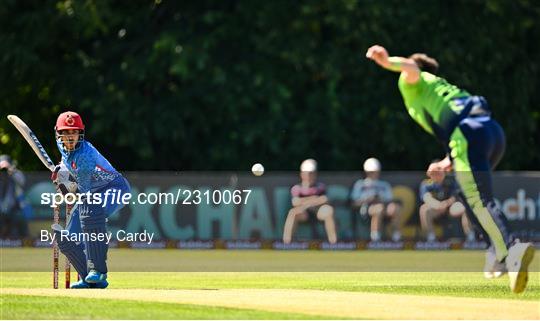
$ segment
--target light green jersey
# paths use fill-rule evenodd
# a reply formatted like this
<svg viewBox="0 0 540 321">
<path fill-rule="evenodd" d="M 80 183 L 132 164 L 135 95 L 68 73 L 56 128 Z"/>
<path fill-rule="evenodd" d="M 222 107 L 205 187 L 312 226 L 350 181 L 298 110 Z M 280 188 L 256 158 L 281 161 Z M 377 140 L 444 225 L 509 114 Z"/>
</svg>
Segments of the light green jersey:
<svg viewBox="0 0 540 321">
<path fill-rule="evenodd" d="M 439 131 L 447 132 L 452 130 L 455 126 L 455 119 L 461 116 L 464 106 L 454 101 L 453 99 L 467 97 L 471 94 L 449 83 L 443 78 L 439 77 L 427 72 L 421 72 L 419 80 L 413 84 L 406 83 L 403 73 L 399 79 L 398 86 L 404 100 L 405 105 L 410 116 L 427 131 L 431 134 L 440 137 Z M 450 133 L 445 134 L 447 137 Z"/>
</svg>

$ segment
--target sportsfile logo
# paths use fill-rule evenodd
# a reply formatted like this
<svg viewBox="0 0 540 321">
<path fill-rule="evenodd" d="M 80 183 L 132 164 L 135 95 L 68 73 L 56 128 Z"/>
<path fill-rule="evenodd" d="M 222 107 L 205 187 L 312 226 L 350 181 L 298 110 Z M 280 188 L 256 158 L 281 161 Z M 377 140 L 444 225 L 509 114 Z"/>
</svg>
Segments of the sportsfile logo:
<svg viewBox="0 0 540 321">
<path fill-rule="evenodd" d="M 48 205 L 53 208 L 55 208 L 62 204 L 73 205 L 80 205 L 84 204 L 91 205 L 101 205 L 103 208 L 110 204 L 120 204 L 125 205 L 129 204 L 132 197 L 131 193 L 124 193 L 120 190 L 114 189 L 109 189 L 102 193 L 92 193 L 89 191 L 85 193 L 69 193 L 65 194 L 59 193 L 41 193 L 41 205 Z"/>
<path fill-rule="evenodd" d="M 251 194 L 252 190 L 248 189 L 242 190 L 200 190 L 178 189 L 174 192 L 137 193 L 135 199 L 129 191 L 127 193 L 117 189 L 107 189 L 105 192 L 93 193 L 89 191 L 82 193 L 69 193 L 65 194 L 59 193 L 41 193 L 41 205 L 48 205 L 53 208 L 62 204 L 73 205 L 77 204 L 100 205 L 103 207 L 114 204 L 123 205 L 134 204 L 143 205 L 147 204 L 152 205 L 197 205 L 201 204 L 214 205 L 247 204 L 249 198 Z"/>
</svg>

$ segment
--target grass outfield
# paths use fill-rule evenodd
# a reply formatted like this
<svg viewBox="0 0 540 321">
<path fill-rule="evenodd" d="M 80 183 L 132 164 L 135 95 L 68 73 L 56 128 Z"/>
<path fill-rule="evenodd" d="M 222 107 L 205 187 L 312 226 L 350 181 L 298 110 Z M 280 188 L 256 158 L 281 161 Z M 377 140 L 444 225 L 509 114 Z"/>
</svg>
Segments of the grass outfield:
<svg viewBox="0 0 540 321">
<path fill-rule="evenodd" d="M 398 319 L 409 318 L 536 319 L 540 318 L 540 272 L 531 273 L 527 291 L 519 296 L 509 292 L 507 276 L 494 280 L 484 280 L 481 272 L 156 272 L 118 272 L 111 266 L 109 277 L 112 286 L 106 290 L 51 290 L 51 272 L 5 272 L 19 263 L 6 260 L 25 259 L 28 253 L 25 249 L 10 250 L 9 256 L 4 248 L 2 255 L 0 280 L 1 294 L 1 319 L 47 319 L 52 318 L 89 319 L 244 319 L 391 318 Z M 211 260 L 216 257 L 223 261 L 230 252 L 232 259 L 250 261 L 262 251 L 188 251 L 192 259 Z M 166 261 L 171 252 L 162 250 L 115 250 L 110 255 L 130 257 L 146 253 L 154 260 L 162 256 Z M 294 252 L 266 251 L 274 260 L 281 255 L 288 259 L 293 255 L 297 260 L 313 255 L 314 251 Z M 390 262 L 395 253 L 363 251 L 362 259 L 385 254 Z M 462 254 L 467 257 L 471 252 L 454 251 L 450 252 L 433 252 L 433 256 Z M 429 252 L 407 251 L 408 256 L 424 259 Z M 320 259 L 335 259 L 334 252 L 314 252 L 320 254 Z M 40 249 L 37 252 L 50 258 L 50 249 Z M 533 264 L 536 272 L 539 262 L 537 256 Z M 477 256 L 482 260 L 482 252 L 472 252 Z M 351 263 L 341 262 L 346 266 Z"/>
<path fill-rule="evenodd" d="M 71 298 L 38 296 L 24 295 L 6 295 L 2 300 L 2 308 L 0 319 L 179 319 L 301 319 L 324 319 L 333 318 L 330 316 L 324 317 L 295 313 L 261 311 L 252 309 L 240 309 L 211 306 L 154 302 L 134 302 L 130 300 L 115 300 L 80 298 Z M 88 310 L 90 306 L 94 307 Z"/>
</svg>

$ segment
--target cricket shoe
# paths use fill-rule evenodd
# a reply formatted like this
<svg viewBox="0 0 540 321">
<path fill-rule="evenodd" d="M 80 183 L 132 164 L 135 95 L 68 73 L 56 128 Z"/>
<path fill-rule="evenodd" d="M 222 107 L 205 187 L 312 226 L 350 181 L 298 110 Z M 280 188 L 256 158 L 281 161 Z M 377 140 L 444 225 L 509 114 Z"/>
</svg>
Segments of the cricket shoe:
<svg viewBox="0 0 540 321">
<path fill-rule="evenodd" d="M 83 280 L 79 280 L 79 281 L 72 283 L 70 287 L 72 289 L 86 289 L 90 288 L 90 284 L 86 282 Z"/>
<path fill-rule="evenodd" d="M 86 277 L 85 280 L 87 283 L 93 283 L 93 284 L 105 281 L 107 278 L 107 274 L 105 273 L 101 273 L 95 270 L 90 270 L 90 271 Z"/>
<path fill-rule="evenodd" d="M 484 276 L 486 279 L 490 279 L 499 278 L 507 272 L 506 264 L 502 263 L 497 260 L 496 255 L 493 248 L 491 248 L 486 251 L 485 257 Z"/>
<path fill-rule="evenodd" d="M 109 284 L 107 280 L 105 280 L 95 283 L 90 283 L 90 288 L 95 289 L 103 289 L 107 288 Z"/>
<path fill-rule="evenodd" d="M 69 287 L 72 289 L 104 289 L 108 287 L 108 283 L 106 280 L 98 282 L 99 283 L 89 283 L 83 280 L 74 283 Z"/>
<path fill-rule="evenodd" d="M 525 290 L 528 280 L 528 267 L 532 260 L 533 259 L 535 250 L 532 243 L 515 243 L 509 250 L 508 256 L 506 258 L 506 264 L 510 281 L 510 288 L 515 293 L 520 293 Z"/>
</svg>

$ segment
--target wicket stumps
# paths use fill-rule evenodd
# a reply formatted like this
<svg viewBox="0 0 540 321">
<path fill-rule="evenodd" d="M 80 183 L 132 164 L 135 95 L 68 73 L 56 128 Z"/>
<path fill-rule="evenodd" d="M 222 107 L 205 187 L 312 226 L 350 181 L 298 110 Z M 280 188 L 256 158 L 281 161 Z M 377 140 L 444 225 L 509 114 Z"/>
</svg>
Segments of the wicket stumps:
<svg viewBox="0 0 540 321">
<path fill-rule="evenodd" d="M 59 272 L 59 250 L 57 240 L 55 239 L 53 243 L 53 287 L 54 289 L 58 289 Z M 58 224 L 59 222 L 59 218 L 60 208 L 58 204 L 57 206 L 53 208 L 53 220 L 54 224 Z"/>
<path fill-rule="evenodd" d="M 70 288 L 71 274 L 71 265 L 68 258 L 66 256 L 65 258 L 65 288 L 68 289 Z M 72 205 L 67 204 L 66 207 L 65 222 L 65 226 L 67 227 L 71 216 L 71 212 L 73 205 Z"/>
<path fill-rule="evenodd" d="M 53 288 L 58 290 L 59 286 L 59 250 L 56 238 L 53 243 Z M 66 289 L 70 288 L 71 276 L 71 265 L 67 257 L 65 257 L 65 287 Z M 60 219 L 61 204 L 53 208 L 53 220 L 54 224 L 58 224 Z M 66 205 L 65 218 L 65 225 L 67 228 L 71 215 L 72 205 Z"/>
</svg>

